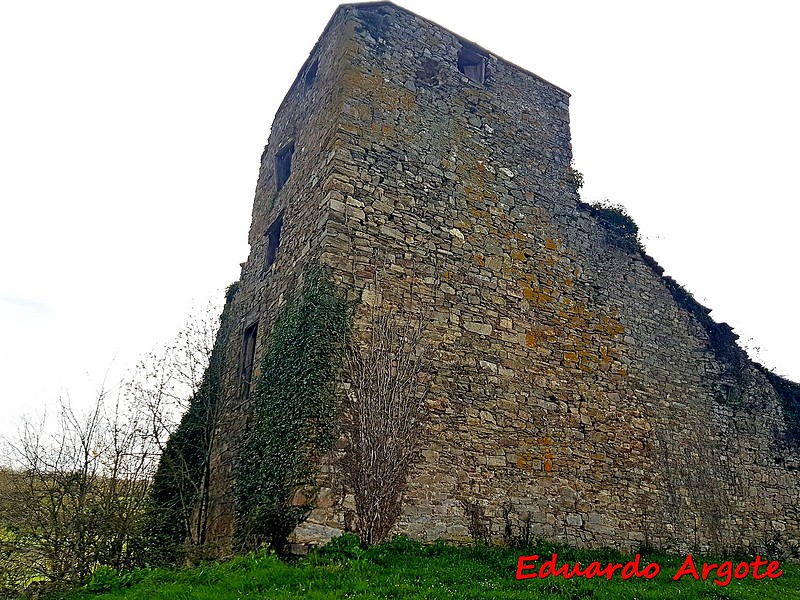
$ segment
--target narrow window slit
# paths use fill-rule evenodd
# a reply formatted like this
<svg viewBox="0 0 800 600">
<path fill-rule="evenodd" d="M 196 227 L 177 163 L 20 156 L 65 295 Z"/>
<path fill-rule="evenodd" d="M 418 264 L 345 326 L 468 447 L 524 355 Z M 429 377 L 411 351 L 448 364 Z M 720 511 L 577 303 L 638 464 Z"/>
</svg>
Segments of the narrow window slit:
<svg viewBox="0 0 800 600">
<path fill-rule="evenodd" d="M 245 398 L 249 396 L 253 375 L 258 327 L 257 321 L 244 330 L 242 349 L 242 355 L 240 368 L 241 386 L 241 392 Z"/>
<path fill-rule="evenodd" d="M 305 86 L 307 90 L 312 87 L 315 81 L 317 74 L 319 64 L 319 60 L 315 60 L 309 67 L 306 72 L 305 77 Z"/>
<path fill-rule="evenodd" d="M 282 214 L 269 227 L 265 235 L 267 239 L 267 247 L 264 271 L 268 270 L 276 260 L 277 252 L 280 242 L 280 237 L 282 225 Z"/>
<path fill-rule="evenodd" d="M 291 175 L 292 161 L 294 150 L 294 144 L 291 143 L 279 151 L 275 158 L 276 191 L 279 191 L 284 185 Z"/>
</svg>

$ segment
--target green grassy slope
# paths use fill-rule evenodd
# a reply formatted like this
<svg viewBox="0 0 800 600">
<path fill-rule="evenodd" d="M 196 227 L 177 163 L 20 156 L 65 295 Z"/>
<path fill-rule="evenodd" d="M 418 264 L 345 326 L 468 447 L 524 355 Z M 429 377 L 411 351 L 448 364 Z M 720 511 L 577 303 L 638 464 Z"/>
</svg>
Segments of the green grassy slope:
<svg viewBox="0 0 800 600">
<path fill-rule="evenodd" d="M 725 587 L 714 585 L 713 577 L 704 582 L 685 577 L 677 582 L 672 579 L 685 557 L 645 556 L 640 565 L 655 562 L 661 566 L 661 573 L 651 580 L 637 579 L 622 580 L 618 572 L 610 581 L 604 578 L 555 578 L 516 580 L 518 556 L 537 554 L 547 559 L 557 551 L 560 563 L 580 561 L 583 568 L 594 560 L 602 563 L 625 563 L 633 557 L 610 551 L 585 551 L 542 544 L 524 551 L 482 547 L 456 548 L 443 545 L 424 546 L 402 539 L 364 551 L 346 541 L 325 552 L 288 564 L 271 555 L 263 553 L 238 558 L 226 563 L 205 565 L 183 570 L 153 570 L 137 573 L 131 586 L 100 593 L 85 590 L 69 593 L 67 599 L 179 599 L 222 600 L 267 599 L 421 598 L 446 600 L 507 598 L 512 599 L 654 599 L 669 598 L 692 599 L 800 599 L 800 565 L 782 561 L 783 574 L 776 579 L 752 580 L 733 580 Z M 94 587 L 115 586 L 121 582 L 112 576 L 95 578 Z M 695 559 L 699 566 L 707 559 Z"/>
</svg>

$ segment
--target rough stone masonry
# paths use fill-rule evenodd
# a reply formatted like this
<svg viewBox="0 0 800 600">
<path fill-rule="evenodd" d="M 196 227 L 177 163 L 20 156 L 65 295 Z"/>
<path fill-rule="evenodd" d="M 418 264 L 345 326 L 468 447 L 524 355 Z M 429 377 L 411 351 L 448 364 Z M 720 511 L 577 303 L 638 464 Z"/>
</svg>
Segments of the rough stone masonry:
<svg viewBox="0 0 800 600">
<path fill-rule="evenodd" d="M 212 463 L 209 538 L 229 548 L 235 528 L 234 491 L 237 455 L 249 409 L 247 384 L 258 374 L 258 362 L 279 308 L 298 285 L 304 265 L 317 260 L 331 267 L 336 282 L 364 301 L 404 307 L 424 306 L 432 316 L 430 332 L 437 344 L 420 459 L 409 478 L 396 531 L 421 540 L 502 540 L 509 530 L 581 546 L 655 547 L 671 551 L 796 549 L 800 543 L 799 493 L 800 450 L 792 408 L 797 409 L 796 388 L 747 360 L 727 326 L 715 323 L 639 249 L 621 246 L 579 197 L 572 177 L 568 93 L 447 30 L 388 1 L 339 6 L 279 108 L 261 162 L 249 239 L 251 249 L 229 311 L 237 324 L 225 350 L 225 407 L 218 426 Z M 337 486 L 331 460 L 321 461 L 314 509 L 292 538 L 299 543 L 323 539 L 345 529 L 353 497 Z"/>
</svg>

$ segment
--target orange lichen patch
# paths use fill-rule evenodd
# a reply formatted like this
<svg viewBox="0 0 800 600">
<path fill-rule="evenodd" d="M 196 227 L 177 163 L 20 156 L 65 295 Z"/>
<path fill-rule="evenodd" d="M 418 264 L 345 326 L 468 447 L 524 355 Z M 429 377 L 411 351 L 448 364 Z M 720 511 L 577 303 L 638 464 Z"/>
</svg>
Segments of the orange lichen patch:
<svg viewBox="0 0 800 600">
<path fill-rule="evenodd" d="M 462 163 L 457 166 L 457 173 L 463 176 L 464 180 L 474 184 L 477 189 L 485 189 L 485 180 L 484 175 L 485 171 L 481 168 L 477 168 L 473 165 L 464 163 Z"/>
<path fill-rule="evenodd" d="M 526 346 L 530 347 L 534 347 L 536 344 L 537 340 L 537 336 L 535 332 L 527 332 L 526 335 Z"/>
<path fill-rule="evenodd" d="M 605 331 L 611 335 L 615 336 L 624 333 L 625 329 L 623 325 L 614 319 L 608 316 L 603 315 L 600 319 L 601 324 Z"/>
<path fill-rule="evenodd" d="M 540 276 L 540 281 L 541 285 L 547 288 L 552 288 L 555 286 L 555 282 L 551 277 L 547 276 Z"/>
<path fill-rule="evenodd" d="M 553 268 L 558 268 L 561 266 L 559 265 L 560 261 L 559 254 L 555 253 L 549 253 L 545 255 L 544 260 L 545 264 Z"/>
<path fill-rule="evenodd" d="M 455 223 L 455 227 L 459 228 L 460 229 L 471 229 L 472 225 L 471 222 L 467 221 L 459 221 Z"/>
<path fill-rule="evenodd" d="M 533 457 L 529 454 L 518 454 L 516 460 L 516 464 L 518 468 L 524 469 L 529 467 Z"/>
<path fill-rule="evenodd" d="M 578 359 L 579 359 L 578 354 L 577 352 L 564 352 L 563 357 L 564 362 L 568 362 L 577 363 Z"/>
<path fill-rule="evenodd" d="M 521 288 L 523 293 L 523 297 L 528 300 L 534 300 L 534 292 L 531 287 L 525 284 L 521 283 L 520 282 L 520 286 Z"/>
<path fill-rule="evenodd" d="M 395 126 L 392 124 L 386 124 L 382 125 L 378 123 L 372 123 L 370 128 L 373 133 L 384 135 L 393 135 L 395 131 Z"/>
<path fill-rule="evenodd" d="M 587 323 L 586 319 L 582 316 L 578 314 L 573 314 L 568 316 L 568 322 L 570 326 L 576 329 L 582 329 L 587 327 Z"/>
<path fill-rule="evenodd" d="M 356 135 L 361 135 L 363 131 L 363 127 L 359 125 L 349 123 L 345 123 L 341 122 L 338 126 L 340 130 Z"/>
<path fill-rule="evenodd" d="M 543 464 L 543 469 L 547 472 L 553 471 L 552 470 L 552 464 L 550 460 L 545 460 Z"/>
<path fill-rule="evenodd" d="M 511 255 L 512 259 L 520 261 L 525 261 L 526 259 L 526 255 L 524 251 L 516 250 L 511 252 Z"/>
<path fill-rule="evenodd" d="M 606 346 L 600 346 L 600 353 L 602 362 L 607 365 L 614 362 L 614 358 L 609 351 L 609 348 Z"/>
<path fill-rule="evenodd" d="M 546 238 L 544 241 L 545 245 L 546 248 L 550 250 L 558 250 L 559 246 L 559 245 L 558 241 L 550 238 Z"/>
<path fill-rule="evenodd" d="M 407 109 L 414 109 L 416 106 L 416 95 L 409 93 L 401 93 L 399 100 L 402 106 Z"/>
<path fill-rule="evenodd" d="M 473 259 L 476 265 L 481 266 L 485 266 L 485 260 L 483 256 L 479 254 L 473 256 Z"/>
<path fill-rule="evenodd" d="M 450 271 L 445 271 L 443 274 L 444 279 L 449 281 L 452 275 Z"/>
<path fill-rule="evenodd" d="M 473 217 L 486 220 L 490 219 L 489 212 L 478 209 L 474 207 L 470 207 L 469 210 Z M 465 194 L 467 194 L 468 198 L 470 197 L 465 188 Z M 477 198 L 480 199 L 480 195 L 476 195 Z"/>
</svg>

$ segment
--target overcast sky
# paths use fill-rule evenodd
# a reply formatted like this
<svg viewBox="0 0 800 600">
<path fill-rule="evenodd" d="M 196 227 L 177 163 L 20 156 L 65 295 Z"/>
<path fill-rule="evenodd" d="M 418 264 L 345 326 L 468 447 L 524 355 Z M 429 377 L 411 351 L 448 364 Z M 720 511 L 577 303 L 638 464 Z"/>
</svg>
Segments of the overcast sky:
<svg viewBox="0 0 800 600">
<path fill-rule="evenodd" d="M 259 161 L 275 111 L 338 3 L 329 1 L 255 2 L 86 1 L 16 2 L 0 0 L 0 433 L 12 432 L 18 415 L 55 404 L 67 391 L 76 403 L 90 397 L 106 375 L 113 384 L 144 352 L 175 335 L 194 305 L 220 299 L 248 255 L 247 236 Z M 640 226 L 647 249 L 666 270 L 712 310 L 715 320 L 729 322 L 765 365 L 800 381 L 800 325 L 796 316 L 800 153 L 799 20 L 794 1 L 704 2 L 525 1 L 459 2 L 408 0 L 401 4 L 570 91 L 574 163 L 585 174 L 584 201 L 608 200 L 625 205 Z"/>
</svg>

